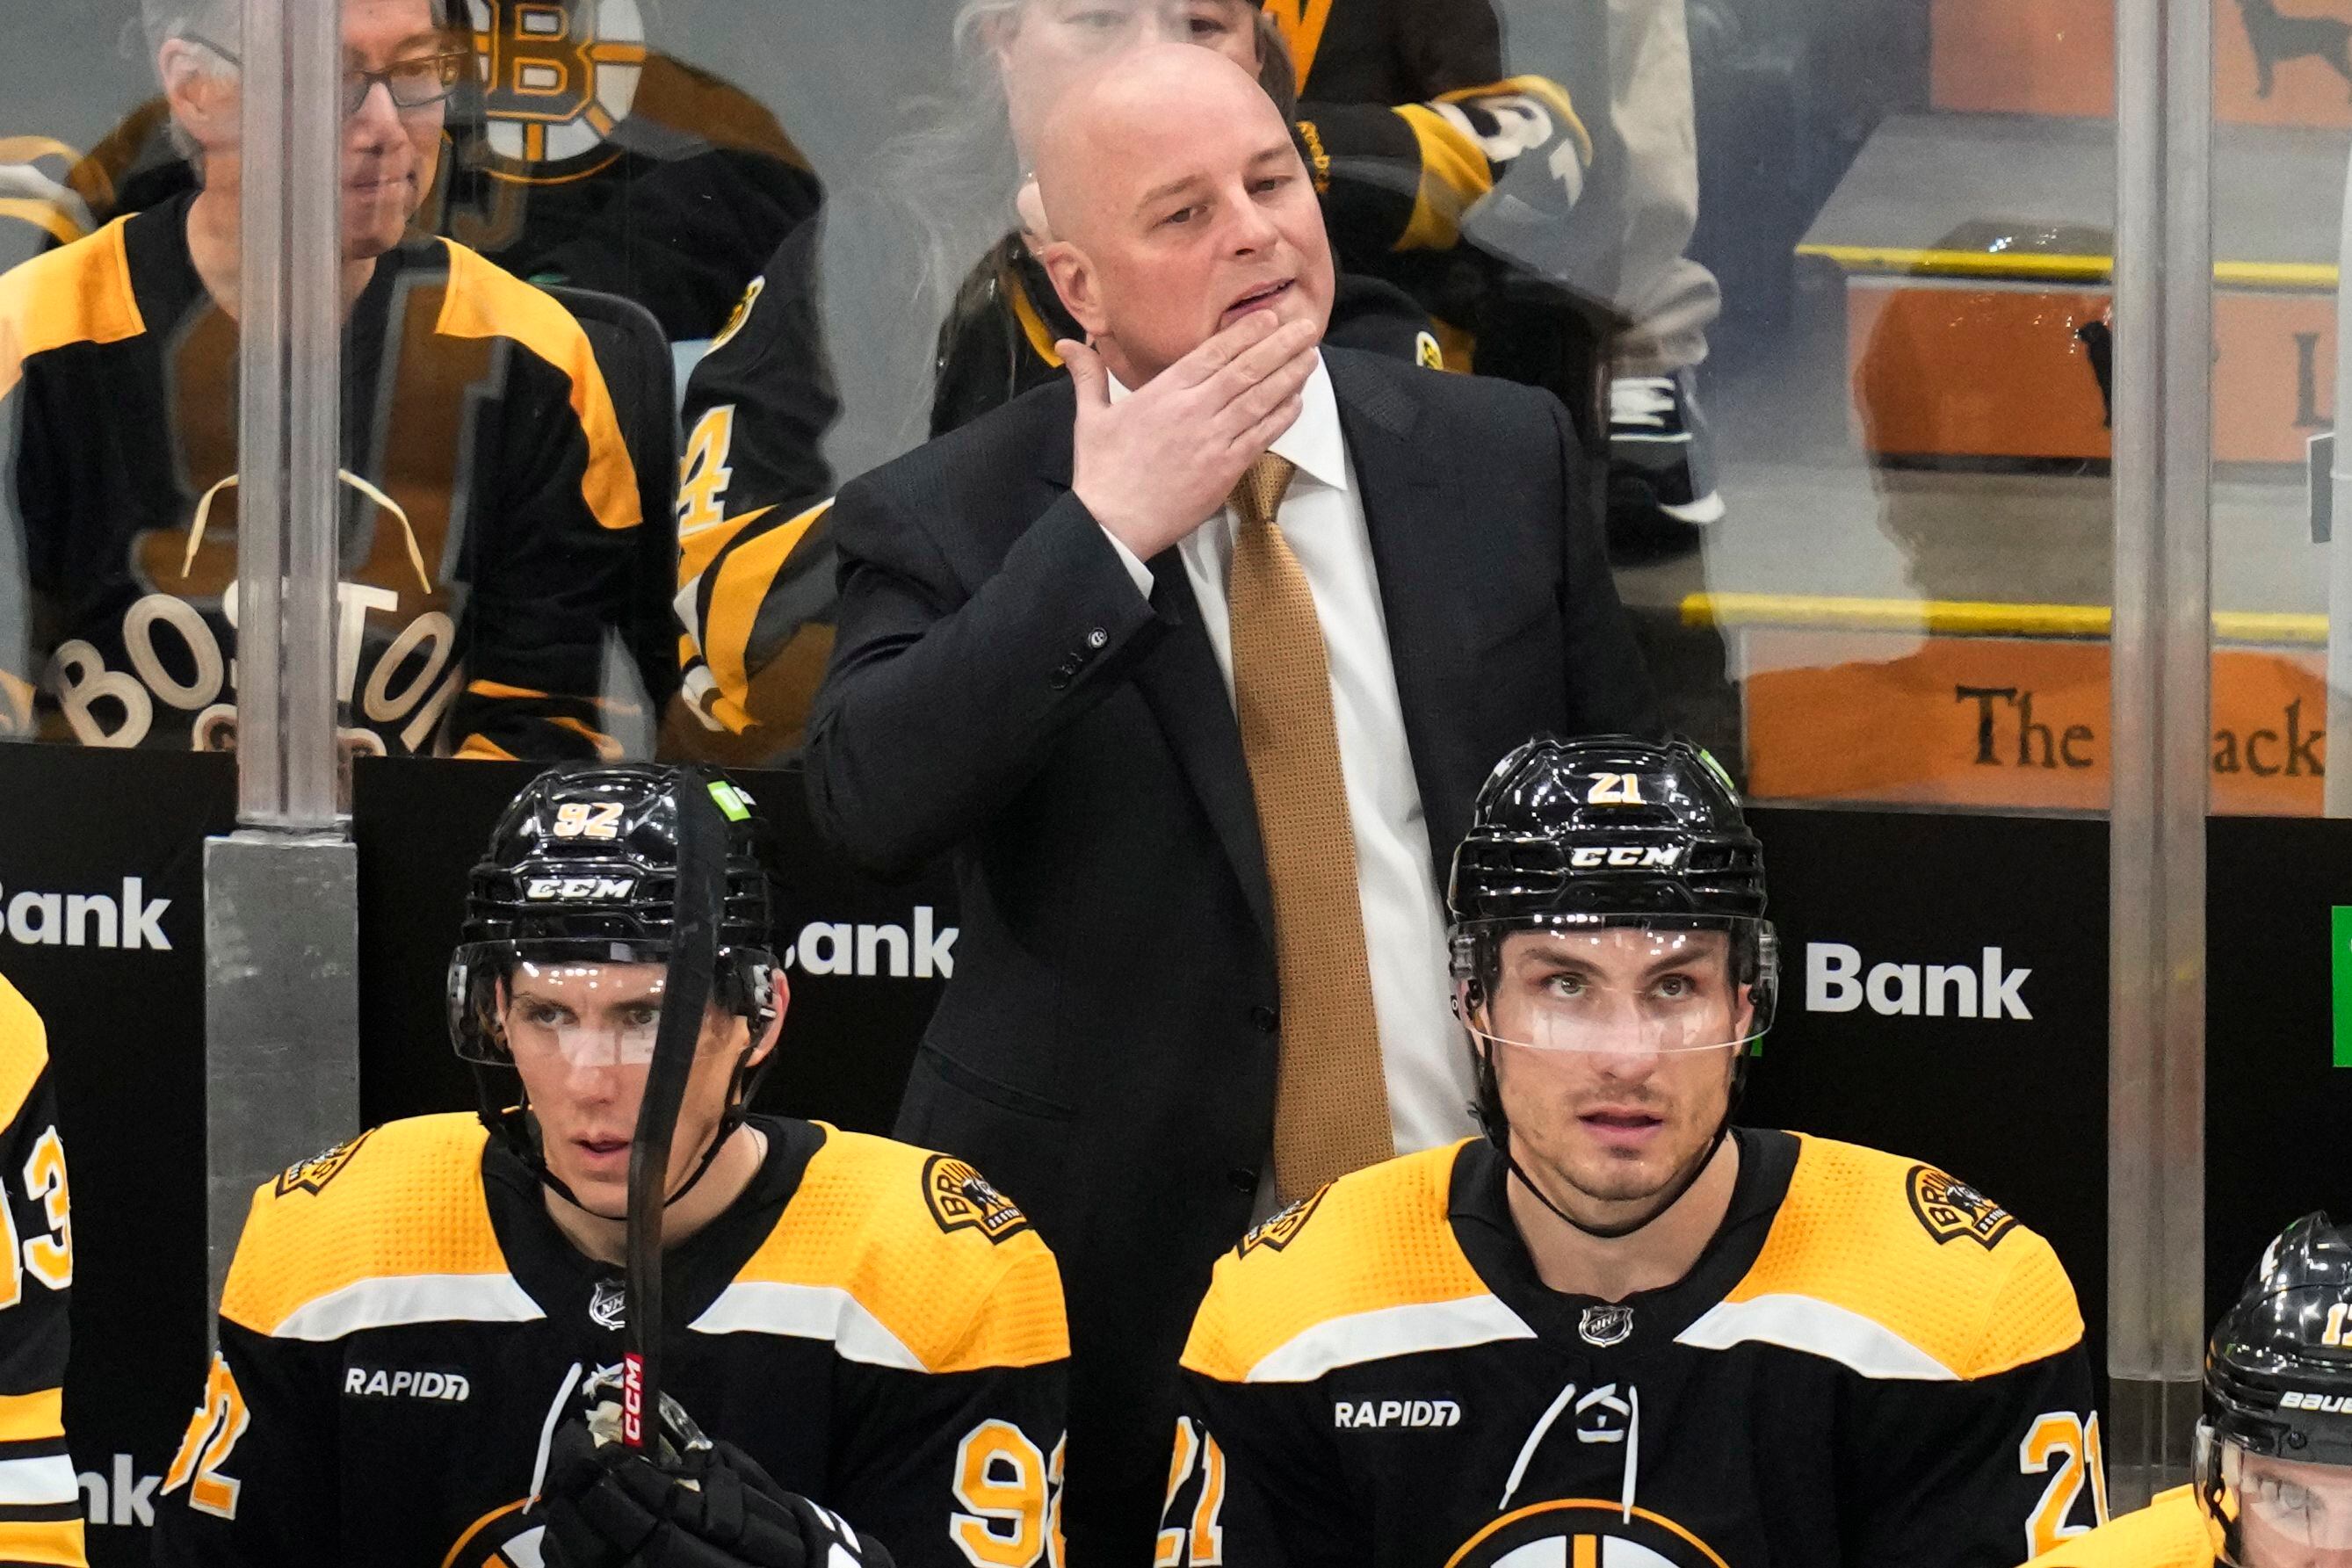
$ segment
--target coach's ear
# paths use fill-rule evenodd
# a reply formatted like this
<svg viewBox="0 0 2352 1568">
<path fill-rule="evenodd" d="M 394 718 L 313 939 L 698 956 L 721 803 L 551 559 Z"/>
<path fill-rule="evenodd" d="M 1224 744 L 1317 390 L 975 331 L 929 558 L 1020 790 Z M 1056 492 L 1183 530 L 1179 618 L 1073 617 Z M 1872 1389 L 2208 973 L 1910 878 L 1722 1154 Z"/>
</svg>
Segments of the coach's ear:
<svg viewBox="0 0 2352 1568">
<path fill-rule="evenodd" d="M 1080 247 L 1070 241 L 1055 241 L 1037 256 L 1052 280 L 1066 309 L 1092 339 L 1104 337 L 1110 322 L 1103 306 L 1099 277 L 1094 265 Z"/>
</svg>

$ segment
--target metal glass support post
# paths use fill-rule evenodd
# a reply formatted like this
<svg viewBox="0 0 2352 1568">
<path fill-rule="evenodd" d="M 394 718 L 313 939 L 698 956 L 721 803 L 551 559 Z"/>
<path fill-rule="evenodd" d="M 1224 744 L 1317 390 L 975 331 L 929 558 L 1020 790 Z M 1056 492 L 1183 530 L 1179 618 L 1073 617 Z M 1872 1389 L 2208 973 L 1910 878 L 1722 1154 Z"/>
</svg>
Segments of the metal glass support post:
<svg viewBox="0 0 2352 1568">
<path fill-rule="evenodd" d="M 2329 730 L 2337 735 L 2352 735 L 2352 418 L 2340 416 L 2330 465 L 2331 515 L 2328 539 L 2328 646 L 2326 674 Z M 2344 215 L 2339 235 L 2338 321 L 2352 322 L 2352 165 L 2347 165 Z M 2324 811 L 2328 818 L 2352 818 L 2352 765 L 2330 770 L 2325 779 Z M 2352 332 L 2339 333 L 2335 383 L 2335 410 L 2352 410 Z M 2335 497 L 2344 497 L 2340 509 L 2332 502 Z"/>
<path fill-rule="evenodd" d="M 334 679 L 340 447 L 341 34 L 340 0 L 244 0 L 242 17 L 241 384 L 237 607 L 239 832 L 206 842 L 205 885 L 208 1223 L 215 1300 L 254 1186 L 290 1162 L 357 1130 L 357 861 L 340 816 Z"/>
<path fill-rule="evenodd" d="M 2109 1174 L 2109 1329 L 2111 1498 L 2119 1511 L 2186 1478 L 2203 1343 L 2205 890 L 2210 716 L 2211 0 L 2137 0 L 2116 6 L 2118 91 L 2114 457 L 2116 566 L 2112 699 L 2116 740 L 2111 842 L 2111 1000 Z"/>
</svg>

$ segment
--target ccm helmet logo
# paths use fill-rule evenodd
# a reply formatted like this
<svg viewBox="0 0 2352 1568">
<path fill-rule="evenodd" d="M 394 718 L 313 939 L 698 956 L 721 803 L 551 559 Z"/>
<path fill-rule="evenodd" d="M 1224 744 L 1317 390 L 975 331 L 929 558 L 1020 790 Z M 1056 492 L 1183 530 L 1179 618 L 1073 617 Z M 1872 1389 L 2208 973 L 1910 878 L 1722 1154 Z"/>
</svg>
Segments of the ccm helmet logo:
<svg viewBox="0 0 2352 1568">
<path fill-rule="evenodd" d="M 634 878 L 575 877 L 530 879 L 526 887 L 526 898 L 530 901 L 598 902 L 625 902 L 633 896 L 636 884 Z"/>
<path fill-rule="evenodd" d="M 2352 1396 L 2334 1395 L 2291 1391 L 2285 1391 L 2281 1396 L 2279 1408 L 2331 1414 L 2342 1414 L 2352 1410 Z"/>
<path fill-rule="evenodd" d="M 1570 865 L 1576 869 L 1616 868 L 1672 870 L 1680 862 L 1684 851 L 1683 845 L 1664 846 L 1589 846 L 1573 848 L 1570 854 Z"/>
</svg>

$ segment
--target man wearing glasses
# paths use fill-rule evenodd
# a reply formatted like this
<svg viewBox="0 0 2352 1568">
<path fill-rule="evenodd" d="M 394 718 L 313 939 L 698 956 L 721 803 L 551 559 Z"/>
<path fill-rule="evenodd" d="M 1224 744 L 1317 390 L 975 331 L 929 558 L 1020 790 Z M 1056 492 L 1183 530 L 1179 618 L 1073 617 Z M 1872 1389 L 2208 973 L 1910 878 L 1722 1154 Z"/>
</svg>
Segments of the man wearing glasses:
<svg viewBox="0 0 2352 1568">
<path fill-rule="evenodd" d="M 564 758 L 617 755 L 599 698 L 606 628 L 626 614 L 625 574 L 641 519 L 636 476 L 586 337 L 561 306 L 457 244 L 411 238 L 412 221 L 436 183 L 452 96 L 470 79 L 470 51 L 430 0 L 346 0 L 339 258 L 345 310 L 337 608 L 339 719 L 345 753 Z M 241 246 L 243 45 L 238 0 L 146 0 L 143 17 L 177 141 L 200 173 L 199 188 L 18 267 L 0 282 L 0 725 L 84 745 L 224 747 L 235 745 L 238 334 L 245 296 Z M 318 264 L 298 237 L 297 265 Z"/>
</svg>

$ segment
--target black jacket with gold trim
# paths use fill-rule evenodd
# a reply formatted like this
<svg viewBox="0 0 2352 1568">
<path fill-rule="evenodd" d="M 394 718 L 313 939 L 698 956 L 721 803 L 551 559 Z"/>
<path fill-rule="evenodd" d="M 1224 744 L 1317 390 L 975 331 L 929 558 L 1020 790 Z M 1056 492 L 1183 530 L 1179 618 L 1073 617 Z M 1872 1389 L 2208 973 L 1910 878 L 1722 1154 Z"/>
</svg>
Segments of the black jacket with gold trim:
<svg viewBox="0 0 2352 1568">
<path fill-rule="evenodd" d="M 535 1562 L 541 1522 L 530 1504 L 572 1384 L 618 1361 L 625 1303 L 617 1272 L 578 1253 L 552 1225 L 540 1182 L 471 1116 L 444 1115 L 392 1123 L 258 1190 L 223 1296 L 219 1349 L 203 1398 L 156 1502 L 158 1561 L 174 1564 L 485 1564 Z M 769 1152 L 752 1185 L 724 1215 L 672 1252 L 664 1387 L 710 1436 L 740 1444 L 783 1486 L 836 1511 L 911 1568 L 1056 1568 L 1066 1332 L 1055 1260 L 1021 1215 L 958 1163 L 892 1142 L 811 1124 L 760 1118 Z"/>
<path fill-rule="evenodd" d="M 62 1385 L 67 1367 L 73 1257 L 69 1193 L 43 1021 L 14 987 L 0 977 L 0 1204 L 5 1204 L 10 1257 L 0 1264 L 0 1568 L 24 1563 L 79 1564 L 85 1561 L 82 1497 L 66 1442 L 62 1416 Z"/>
<path fill-rule="evenodd" d="M 637 481 L 602 372 L 578 324 L 551 298 L 451 241 L 424 241 L 383 256 L 345 330 L 337 702 L 349 750 L 562 759 L 609 751 L 599 700 L 605 636 L 631 615 L 626 579 L 642 520 Z M 184 197 L 118 222 L 0 277 L 0 727 L 105 746 L 220 747 L 234 743 L 238 444 L 237 328 L 207 294 L 189 255 Z"/>
<path fill-rule="evenodd" d="M 1823 1139 L 1740 1130 L 1740 1172 L 1724 1224 L 1684 1281 L 1613 1303 L 1555 1293 L 1541 1283 L 1505 1203 L 1505 1163 L 1483 1140 L 1405 1157 L 1346 1178 L 1255 1232 L 1220 1263 L 1184 1354 L 1187 1412 L 1179 1424 L 1160 1564 L 1358 1568 L 1762 1568 L 1768 1564 L 2004 1568 L 2098 1517 L 2105 1495 L 2081 1320 L 2070 1282 L 2048 1244 L 1990 1203 L 1924 1165 Z"/>
</svg>

